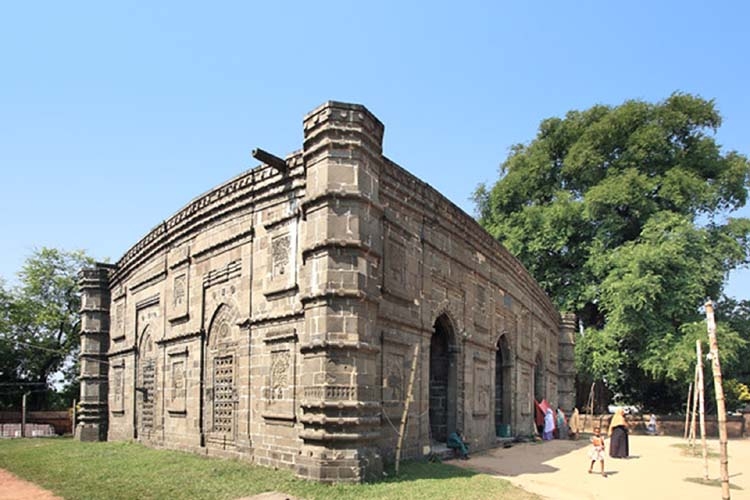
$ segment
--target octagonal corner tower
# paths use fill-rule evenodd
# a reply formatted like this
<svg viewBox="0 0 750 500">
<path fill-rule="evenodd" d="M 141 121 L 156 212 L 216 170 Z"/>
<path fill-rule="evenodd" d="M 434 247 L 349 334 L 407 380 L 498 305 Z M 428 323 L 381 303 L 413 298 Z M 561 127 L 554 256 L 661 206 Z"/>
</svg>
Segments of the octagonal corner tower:
<svg viewBox="0 0 750 500">
<path fill-rule="evenodd" d="M 76 434 L 82 439 L 136 440 L 158 446 L 248 459 L 262 465 L 292 468 L 299 476 L 328 482 L 360 481 L 381 477 L 383 463 L 394 461 L 398 447 L 402 458 L 419 458 L 443 448 L 450 432 L 461 431 L 475 450 L 495 445 L 497 435 L 532 433 L 534 398 L 570 409 L 573 405 L 573 318 L 562 318 L 522 265 L 457 206 L 382 154 L 383 124 L 363 106 L 329 101 L 305 116 L 303 149 L 282 159 L 259 153 L 263 163 L 200 196 L 151 231 L 115 264 L 83 272 L 81 423 Z"/>
</svg>

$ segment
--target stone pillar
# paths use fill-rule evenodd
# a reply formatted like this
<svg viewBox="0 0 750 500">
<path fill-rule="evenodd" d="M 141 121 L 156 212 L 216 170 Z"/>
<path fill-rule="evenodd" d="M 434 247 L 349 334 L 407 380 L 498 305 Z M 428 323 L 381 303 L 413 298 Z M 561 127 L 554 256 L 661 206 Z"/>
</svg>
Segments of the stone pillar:
<svg viewBox="0 0 750 500">
<path fill-rule="evenodd" d="M 559 336 L 559 350 L 558 361 L 559 365 L 558 369 L 559 373 L 558 386 L 558 404 L 567 413 L 571 412 L 575 405 L 576 399 L 576 391 L 575 378 L 576 374 L 575 363 L 575 337 L 577 322 L 576 314 L 570 313 L 562 313 Z"/>
<path fill-rule="evenodd" d="M 80 370 L 80 411 L 78 415 L 78 423 L 75 430 L 75 438 L 81 441 L 106 441 L 108 422 L 108 372 L 107 353 L 109 348 L 110 302 L 109 277 L 112 265 L 97 263 L 95 268 L 82 270 L 79 274 L 79 284 L 81 291 L 81 328 L 80 339 L 81 345 L 79 358 Z"/>
<path fill-rule="evenodd" d="M 302 205 L 305 219 L 302 238 L 305 279 L 300 281 L 306 285 L 301 292 L 305 315 L 305 327 L 299 339 L 302 358 L 300 408 L 302 448 L 296 463 L 296 473 L 300 476 L 326 482 L 354 482 L 381 477 L 382 461 L 375 444 L 380 434 L 380 399 L 378 377 L 379 336 L 376 329 L 380 290 L 383 210 L 379 202 L 379 177 L 382 164 L 383 124 L 362 106 L 328 101 L 304 118 L 305 134 L 303 156 L 306 168 L 306 194 Z"/>
</svg>

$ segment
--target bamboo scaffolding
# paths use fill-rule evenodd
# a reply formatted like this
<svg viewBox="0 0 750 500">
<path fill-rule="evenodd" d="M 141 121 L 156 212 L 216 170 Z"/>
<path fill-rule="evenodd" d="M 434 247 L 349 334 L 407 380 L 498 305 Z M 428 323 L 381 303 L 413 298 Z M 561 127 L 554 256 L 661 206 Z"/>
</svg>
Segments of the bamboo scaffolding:
<svg viewBox="0 0 750 500">
<path fill-rule="evenodd" d="M 713 303 L 709 300 L 705 305 L 709 343 L 713 374 L 714 381 L 715 395 L 717 403 L 717 414 L 719 430 L 720 452 L 720 468 L 721 478 L 722 500 L 730 500 L 727 440 L 726 411 L 719 354 Z"/>
<path fill-rule="evenodd" d="M 398 475 L 403 443 L 410 404 L 413 398 L 413 389 L 415 376 L 417 369 L 417 363 L 419 356 L 419 344 L 416 344 L 415 346 L 407 392 L 404 404 L 404 408 L 401 420 L 396 451 L 395 472 Z"/>
<path fill-rule="evenodd" d="M 703 373 L 702 352 L 700 340 L 696 340 L 697 371 L 696 371 L 698 378 L 697 388 L 699 396 L 699 414 L 701 437 L 702 454 L 704 463 L 704 480 L 708 480 L 708 462 L 705 424 L 704 401 L 704 380 Z"/>
<path fill-rule="evenodd" d="M 690 411 L 690 402 L 692 394 L 693 386 L 693 382 L 690 382 L 686 404 L 686 413 L 684 431 L 684 439 L 687 440 L 689 431 L 689 421 L 691 412 Z"/>
</svg>

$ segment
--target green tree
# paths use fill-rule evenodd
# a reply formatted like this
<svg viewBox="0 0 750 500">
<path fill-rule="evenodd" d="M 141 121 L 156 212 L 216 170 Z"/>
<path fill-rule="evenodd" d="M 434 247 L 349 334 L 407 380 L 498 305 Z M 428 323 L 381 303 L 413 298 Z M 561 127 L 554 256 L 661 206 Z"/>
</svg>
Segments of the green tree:
<svg viewBox="0 0 750 500">
<path fill-rule="evenodd" d="M 37 250 L 27 259 L 18 275 L 19 284 L 9 290 L 0 283 L 0 300 L 3 312 L 0 318 L 0 380 L 4 390 L 0 392 L 0 405 L 7 407 L 17 407 L 20 394 L 25 391 L 31 392 L 30 407 L 37 408 L 70 404 L 60 399 L 60 392 L 67 399 L 75 396 L 77 384 L 75 367 L 78 344 L 80 297 L 77 280 L 77 272 L 94 262 L 81 251 L 70 252 L 49 248 Z"/>
<path fill-rule="evenodd" d="M 738 354 L 735 362 L 726 364 L 722 357 L 722 370 L 726 370 L 732 376 L 738 379 L 738 381 L 746 385 L 750 385 L 750 300 L 736 300 L 728 297 L 724 297 L 718 303 L 716 309 L 716 318 L 719 325 L 725 324 L 731 329 L 739 333 L 742 338 L 748 341 L 741 349 Z"/>
<path fill-rule="evenodd" d="M 480 185 L 474 195 L 480 223 L 523 262 L 561 310 L 575 311 L 586 330 L 577 345 L 577 368 L 584 378 L 606 381 L 612 391 L 634 401 L 670 404 L 680 401 L 669 388 L 692 379 L 695 339 L 700 328 L 705 336 L 700 307 L 707 297 L 720 298 L 727 272 L 750 262 L 750 220 L 728 216 L 747 202 L 750 164 L 745 156 L 733 151 L 723 152 L 713 136 L 722 123 L 714 102 L 678 92 L 658 104 L 632 100 L 615 107 L 598 105 L 584 111 L 571 111 L 563 118 L 551 118 L 541 122 L 537 136 L 527 145 L 515 145 L 501 167 L 499 180 L 490 188 Z M 726 324 L 720 334 L 723 355 L 731 362 L 746 344 L 741 334 Z"/>
</svg>

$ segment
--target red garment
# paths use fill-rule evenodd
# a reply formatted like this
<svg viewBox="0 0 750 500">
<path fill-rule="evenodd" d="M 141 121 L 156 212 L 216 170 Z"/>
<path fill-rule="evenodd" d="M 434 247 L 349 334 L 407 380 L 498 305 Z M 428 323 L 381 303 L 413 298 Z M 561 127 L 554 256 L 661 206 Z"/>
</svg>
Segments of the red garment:
<svg viewBox="0 0 750 500">
<path fill-rule="evenodd" d="M 534 401 L 535 405 L 535 424 L 538 426 L 543 426 L 544 424 L 544 412 L 540 406 L 539 402 Z"/>
</svg>

